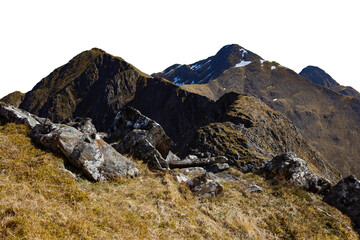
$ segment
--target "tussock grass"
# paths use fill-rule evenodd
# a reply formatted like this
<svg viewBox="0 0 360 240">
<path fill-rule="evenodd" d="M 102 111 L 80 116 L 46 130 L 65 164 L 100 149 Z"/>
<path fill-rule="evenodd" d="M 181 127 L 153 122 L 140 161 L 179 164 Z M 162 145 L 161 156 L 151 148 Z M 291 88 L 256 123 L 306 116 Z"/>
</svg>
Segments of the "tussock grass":
<svg viewBox="0 0 360 240">
<path fill-rule="evenodd" d="M 319 196 L 305 192 L 279 180 L 266 180 L 260 176 L 249 174 L 244 175 L 232 168 L 232 173 L 261 186 L 265 191 L 260 194 L 245 192 L 246 184 L 241 182 L 224 182 L 224 191 L 221 196 L 214 198 L 195 197 L 184 184 L 176 183 L 169 172 L 151 173 L 142 163 L 136 162 L 143 175 L 134 179 L 118 178 L 108 182 L 95 183 L 82 179 L 75 180 L 65 168 L 62 158 L 35 146 L 27 136 L 29 130 L 23 125 L 8 124 L 0 127 L 0 239 L 357 239 L 356 233 L 345 225 L 351 225 L 350 220 L 335 209 L 322 202 Z M 327 211 L 331 217 L 317 209 Z"/>
</svg>

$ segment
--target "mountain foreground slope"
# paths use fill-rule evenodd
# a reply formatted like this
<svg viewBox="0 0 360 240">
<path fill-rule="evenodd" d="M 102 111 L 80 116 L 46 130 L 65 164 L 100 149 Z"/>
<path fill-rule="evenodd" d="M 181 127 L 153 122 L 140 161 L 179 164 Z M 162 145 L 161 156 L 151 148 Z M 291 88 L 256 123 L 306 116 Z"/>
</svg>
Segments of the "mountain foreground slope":
<svg viewBox="0 0 360 240">
<path fill-rule="evenodd" d="M 215 198 L 195 197 L 185 185 L 175 182 L 171 174 L 167 172 L 154 173 L 149 171 L 143 163 L 135 162 L 143 174 L 133 179 L 116 178 L 111 181 L 94 183 L 72 175 L 66 168 L 62 157 L 36 147 L 28 136 L 29 130 L 25 125 L 12 124 L 0 125 L 0 185 L 0 238 L 5 239 L 305 239 L 357 239 L 357 233 L 350 228 L 351 221 L 339 211 L 323 202 L 320 196 L 303 190 L 279 180 L 267 180 L 263 177 L 251 173 L 243 174 L 233 168 L 231 173 L 246 180 L 245 182 L 228 181 L 223 183 L 225 189 L 222 195 Z M 257 184 L 264 189 L 264 193 L 248 193 L 246 182 Z"/>
<path fill-rule="evenodd" d="M 189 73 L 182 71 L 179 75 L 175 74 L 179 68 L 168 68 L 161 73 L 152 74 L 153 76 L 164 77 L 173 82 L 180 78 L 186 83 L 192 83 L 192 78 L 200 69 L 205 68 L 206 74 L 210 74 L 213 80 L 205 84 L 195 81 L 190 85 L 182 85 L 181 89 L 208 97 L 214 100 L 218 99 L 227 92 L 233 91 L 254 96 L 262 101 L 270 107 L 286 115 L 296 126 L 301 132 L 305 139 L 318 150 L 344 175 L 354 174 L 360 177 L 360 149 L 358 145 L 360 141 L 360 99 L 344 95 L 315 84 L 291 70 L 273 61 L 267 61 L 248 50 L 237 45 L 228 45 L 221 49 L 215 56 L 219 58 L 218 54 L 225 53 L 221 58 L 226 60 L 228 68 L 225 70 L 217 64 L 212 65 L 210 60 L 207 67 L 191 68 L 192 64 L 185 66 Z M 222 71 L 221 74 L 211 75 L 216 71 Z"/>
</svg>

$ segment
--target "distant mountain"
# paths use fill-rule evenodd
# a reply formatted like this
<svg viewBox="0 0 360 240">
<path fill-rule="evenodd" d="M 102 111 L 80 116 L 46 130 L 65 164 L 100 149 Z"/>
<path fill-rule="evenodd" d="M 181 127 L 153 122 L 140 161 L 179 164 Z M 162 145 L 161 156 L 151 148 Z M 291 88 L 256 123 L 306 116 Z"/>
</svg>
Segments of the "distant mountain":
<svg viewBox="0 0 360 240">
<path fill-rule="evenodd" d="M 228 93 L 216 102 L 204 96 L 190 92 L 162 78 L 148 76 L 120 58 L 111 55 L 99 49 L 93 49 L 81 53 L 40 81 L 26 96 L 20 107 L 26 110 L 57 122 L 76 117 L 90 117 L 98 130 L 105 131 L 109 128 L 118 111 L 125 106 L 130 106 L 137 109 L 160 124 L 175 144 L 174 150 L 179 156 L 183 157 L 188 154 L 195 154 L 199 156 L 209 155 L 214 156 L 225 155 L 231 164 L 239 166 L 251 160 L 260 163 L 264 160 L 268 160 L 280 153 L 294 150 L 302 158 L 308 161 L 318 173 L 331 180 L 335 180 L 339 178 L 337 170 L 330 166 L 319 153 L 304 140 L 295 127 L 285 116 L 269 108 L 257 99 L 240 95 L 236 93 Z"/>
<path fill-rule="evenodd" d="M 360 99 L 343 95 L 334 91 L 316 84 L 293 71 L 275 62 L 262 59 L 257 55 L 237 45 L 224 46 L 215 56 L 228 60 L 228 56 L 237 56 L 232 64 L 226 64 L 227 68 L 223 67 L 214 75 L 212 80 L 204 84 L 192 76 L 197 76 L 197 68 L 189 68 L 197 63 L 186 65 L 188 71 L 179 75 L 168 73 L 169 68 L 161 73 L 154 74 L 154 76 L 162 76 L 173 82 L 177 82 L 177 77 L 181 77 L 182 82 L 195 83 L 190 85 L 183 85 L 179 88 L 206 96 L 214 100 L 218 99 L 227 92 L 235 91 L 243 94 L 247 94 L 258 98 L 272 108 L 286 115 L 296 126 L 307 140 L 317 149 L 336 167 L 345 175 L 354 174 L 360 178 L 360 149 L 357 145 L 360 141 Z M 328 84 L 335 84 L 329 79 Z M 225 51 L 227 48 L 231 52 Z M 198 62 L 207 62 L 203 60 Z"/>
<path fill-rule="evenodd" d="M 351 87 L 343 86 L 341 85 L 337 82 L 328 74 L 325 71 L 318 67 L 314 66 L 308 66 L 302 70 L 299 74 L 304 77 L 316 84 L 320 85 L 321 86 L 326 87 L 342 94 L 359 98 L 360 100 L 360 93 L 353 88 Z"/>
<path fill-rule="evenodd" d="M 184 65 L 176 64 L 169 67 L 162 72 L 153 74 L 152 76 L 157 77 L 162 77 L 167 79 L 179 85 L 188 84 L 205 84 L 218 77 L 226 70 L 233 67 L 237 67 L 244 66 L 256 60 L 260 59 L 260 57 L 252 52 L 241 47 L 237 45 L 227 45 L 221 49 L 216 55 L 189 65 Z"/>
</svg>

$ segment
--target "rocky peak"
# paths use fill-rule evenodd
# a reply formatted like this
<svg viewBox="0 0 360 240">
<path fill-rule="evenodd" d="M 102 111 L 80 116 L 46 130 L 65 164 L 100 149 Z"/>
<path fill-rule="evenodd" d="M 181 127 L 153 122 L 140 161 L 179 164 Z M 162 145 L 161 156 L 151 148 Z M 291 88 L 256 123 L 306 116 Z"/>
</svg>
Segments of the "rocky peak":
<svg viewBox="0 0 360 240">
<path fill-rule="evenodd" d="M 230 44 L 232 45 L 227 45 L 220 49 L 215 56 L 212 56 L 206 59 L 188 65 L 184 65 L 176 64 L 166 69 L 160 73 L 153 74 L 153 76 L 159 77 L 163 77 L 179 85 L 188 84 L 202 84 L 207 83 L 221 75 L 225 71 L 230 68 L 234 67 L 238 67 L 245 66 L 249 64 L 255 60 L 261 59 L 259 56 L 244 48 L 236 44 Z"/>
</svg>

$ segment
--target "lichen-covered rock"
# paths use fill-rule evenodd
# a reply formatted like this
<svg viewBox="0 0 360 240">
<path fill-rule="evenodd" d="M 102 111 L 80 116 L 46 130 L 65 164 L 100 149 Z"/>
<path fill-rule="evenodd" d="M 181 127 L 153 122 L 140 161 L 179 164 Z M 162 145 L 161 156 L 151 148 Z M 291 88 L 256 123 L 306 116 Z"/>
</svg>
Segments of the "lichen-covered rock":
<svg viewBox="0 0 360 240">
<path fill-rule="evenodd" d="M 215 196 L 219 195 L 222 191 L 223 187 L 220 182 L 216 175 L 210 172 L 211 173 L 206 173 L 197 177 L 194 178 L 187 182 L 187 184 L 190 188 L 190 190 L 199 196 Z"/>
<path fill-rule="evenodd" d="M 34 141 L 43 146 L 56 152 L 62 153 L 73 165 L 77 167 L 90 179 L 94 181 L 103 181 L 117 176 L 124 177 L 133 177 L 139 174 L 139 170 L 136 168 L 135 164 L 126 158 L 105 142 L 95 133 L 90 134 L 81 132 L 73 127 L 61 124 L 54 124 L 49 121 L 44 124 L 39 124 L 34 127 L 31 132 L 30 135 Z"/>
<path fill-rule="evenodd" d="M 68 119 L 67 121 L 63 121 L 63 123 L 67 125 L 75 128 L 79 130 L 83 133 L 94 134 L 92 133 L 97 133 L 97 131 L 95 127 L 92 123 L 92 119 L 90 118 L 84 118 L 78 117 L 74 119 Z"/>
<path fill-rule="evenodd" d="M 170 168 L 181 168 L 196 167 L 200 167 L 207 166 L 215 164 L 220 164 L 227 163 L 228 161 L 228 159 L 224 156 L 215 157 L 203 158 L 198 158 L 197 156 L 193 155 L 188 155 L 188 156 L 181 160 L 175 159 L 177 160 L 173 161 L 169 160 L 168 163 Z"/>
<path fill-rule="evenodd" d="M 264 169 L 269 177 L 273 177 L 277 175 L 281 175 L 291 182 L 300 187 L 308 191 L 321 194 L 324 194 L 330 189 L 331 185 L 329 181 L 313 173 L 309 170 L 307 166 L 307 162 L 302 159 L 298 158 L 294 152 L 288 152 L 277 156 L 265 165 L 263 169 Z"/>
<path fill-rule="evenodd" d="M 179 183 L 188 182 L 190 180 L 190 176 L 189 178 L 188 176 L 184 174 L 179 172 L 172 173 L 173 176 L 175 181 Z"/>
<path fill-rule="evenodd" d="M 159 124 L 143 115 L 137 110 L 131 107 L 127 107 L 119 111 L 111 127 L 108 132 L 108 135 L 106 139 L 115 149 L 121 153 L 126 153 L 144 161 L 154 170 L 160 170 L 169 169 L 166 160 L 170 149 L 173 143 Z"/>
<path fill-rule="evenodd" d="M 25 111 L 15 107 L 2 102 L 0 102 L 0 120 L 4 121 L 5 122 L 11 122 L 24 124 L 31 128 L 32 128 L 37 124 L 39 124 L 39 121 L 35 118 L 37 117 Z"/>
<path fill-rule="evenodd" d="M 359 233 L 360 229 L 360 181 L 355 178 L 354 176 L 350 175 L 342 180 L 330 189 L 328 193 L 324 196 L 323 200 L 329 204 L 337 208 L 341 211 L 349 216 L 352 220 Z"/>
</svg>

